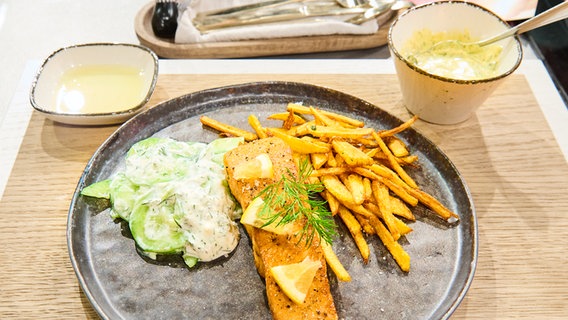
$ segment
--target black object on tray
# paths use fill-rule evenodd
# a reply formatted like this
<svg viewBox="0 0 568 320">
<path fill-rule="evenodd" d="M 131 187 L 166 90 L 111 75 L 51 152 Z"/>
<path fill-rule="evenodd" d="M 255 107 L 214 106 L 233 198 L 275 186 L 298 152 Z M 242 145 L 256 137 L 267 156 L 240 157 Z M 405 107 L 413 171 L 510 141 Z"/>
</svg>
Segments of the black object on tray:
<svg viewBox="0 0 568 320">
<path fill-rule="evenodd" d="M 162 38 L 174 38 L 177 27 L 177 20 L 179 13 L 178 5 L 176 1 L 170 0 L 161 0 L 156 2 L 153 13 L 152 20 L 152 29 L 156 36 Z"/>
</svg>

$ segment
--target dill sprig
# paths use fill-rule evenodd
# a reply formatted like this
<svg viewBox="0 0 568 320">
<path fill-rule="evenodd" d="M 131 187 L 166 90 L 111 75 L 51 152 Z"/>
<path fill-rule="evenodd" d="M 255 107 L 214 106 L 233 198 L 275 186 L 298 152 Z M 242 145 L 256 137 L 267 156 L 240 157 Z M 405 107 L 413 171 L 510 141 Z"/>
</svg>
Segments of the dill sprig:
<svg viewBox="0 0 568 320">
<path fill-rule="evenodd" d="M 297 221 L 298 219 L 305 218 L 306 222 L 300 232 L 300 236 L 299 243 L 303 238 L 307 247 L 311 244 L 316 234 L 324 241 L 331 244 L 333 239 L 337 234 L 335 221 L 331 213 L 327 208 L 325 200 L 321 200 L 317 198 L 317 194 L 325 189 L 322 183 L 306 183 L 312 169 L 308 161 L 301 161 L 297 178 L 289 170 L 276 182 L 263 189 L 258 196 L 263 199 L 264 204 L 259 213 L 260 217 L 266 220 L 265 226 L 275 223 L 278 225 L 283 225 Z"/>
</svg>

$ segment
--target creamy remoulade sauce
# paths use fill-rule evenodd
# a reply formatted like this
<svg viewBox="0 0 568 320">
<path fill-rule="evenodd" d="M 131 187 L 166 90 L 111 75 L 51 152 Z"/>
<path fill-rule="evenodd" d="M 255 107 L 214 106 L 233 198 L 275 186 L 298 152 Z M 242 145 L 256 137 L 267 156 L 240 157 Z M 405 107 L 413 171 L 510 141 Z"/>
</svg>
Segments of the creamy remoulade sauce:
<svg viewBox="0 0 568 320">
<path fill-rule="evenodd" d="M 244 142 L 244 138 L 219 138 L 209 143 L 180 141 L 164 137 L 150 137 L 135 143 L 126 154 L 124 165 L 110 178 L 96 182 L 84 188 L 80 193 L 84 196 L 109 199 L 110 203 L 110 216 L 114 219 L 122 219 L 128 222 L 128 226 L 140 252 L 150 258 L 156 259 L 158 255 L 181 254 L 186 264 L 191 268 L 199 261 L 210 261 L 228 254 L 234 250 L 238 243 L 240 236 L 238 226 L 235 220 L 240 218 L 242 211 L 231 194 L 227 182 L 223 159 L 224 154 Z"/>
<path fill-rule="evenodd" d="M 168 199 L 175 199 L 174 214 L 176 222 L 181 228 L 186 241 L 185 254 L 197 258 L 201 261 L 210 261 L 232 252 L 238 243 L 239 231 L 234 220 L 240 216 L 240 211 L 236 207 L 227 185 L 225 170 L 222 163 L 223 151 L 226 147 L 223 142 L 231 140 L 241 141 L 237 139 L 219 139 L 209 144 L 194 142 L 181 142 L 171 139 L 162 138 L 153 140 L 139 148 L 132 148 L 127 157 L 125 174 L 138 185 L 146 202 L 160 207 Z M 229 144 L 236 146 L 237 142 Z"/>
<path fill-rule="evenodd" d="M 440 76 L 454 79 L 467 80 L 476 80 L 494 77 L 498 74 L 498 67 L 499 57 L 502 51 L 502 47 L 498 45 L 490 45 L 481 47 L 477 45 L 464 45 L 464 43 L 472 42 L 478 40 L 471 37 L 468 31 L 458 32 L 446 32 L 434 33 L 427 29 L 423 29 L 414 33 L 405 44 L 401 53 L 410 62 L 421 69 L 429 73 Z"/>
</svg>

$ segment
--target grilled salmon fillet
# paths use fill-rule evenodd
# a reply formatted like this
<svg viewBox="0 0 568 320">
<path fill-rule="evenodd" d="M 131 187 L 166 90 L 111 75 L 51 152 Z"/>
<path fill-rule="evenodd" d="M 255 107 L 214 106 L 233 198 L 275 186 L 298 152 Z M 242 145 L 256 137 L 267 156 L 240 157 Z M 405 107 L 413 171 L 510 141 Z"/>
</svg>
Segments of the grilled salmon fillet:
<svg viewBox="0 0 568 320">
<path fill-rule="evenodd" d="M 258 228 L 244 225 L 251 240 L 256 267 L 260 275 L 265 279 L 268 304 L 274 319 L 338 319 L 328 280 L 326 262 L 321 248 L 316 240 L 308 247 L 295 236 L 279 235 Z M 289 170 L 292 174 L 297 175 L 297 169 L 293 159 L 291 149 L 281 140 L 277 138 L 265 138 L 241 145 L 225 154 L 224 161 L 228 176 L 228 183 L 232 193 L 243 208 L 247 207 L 252 200 L 267 186 L 273 183 L 283 175 L 287 175 Z M 299 305 L 291 301 L 274 280 L 268 270 L 275 266 L 301 262 L 308 254 L 313 261 L 321 260 L 322 266 L 317 272 L 303 305 Z M 274 179 L 245 179 L 237 180 L 233 178 L 234 168 L 239 164 L 254 158 L 263 153 L 268 154 L 273 164 Z"/>
</svg>

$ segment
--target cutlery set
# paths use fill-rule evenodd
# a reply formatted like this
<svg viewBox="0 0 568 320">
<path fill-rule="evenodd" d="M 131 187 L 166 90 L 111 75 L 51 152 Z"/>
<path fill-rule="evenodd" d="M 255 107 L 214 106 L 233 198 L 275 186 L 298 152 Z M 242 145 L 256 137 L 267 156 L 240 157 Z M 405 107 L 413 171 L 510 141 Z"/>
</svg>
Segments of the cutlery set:
<svg viewBox="0 0 568 320">
<path fill-rule="evenodd" d="M 399 10 L 413 5 L 410 1 L 402 0 L 267 0 L 251 4 L 199 13 L 193 19 L 194 26 L 201 32 L 205 33 L 215 30 L 232 27 L 255 25 L 280 22 L 293 22 L 307 18 L 336 17 L 347 16 L 343 21 L 351 24 L 358 25 L 394 10 Z M 164 19 L 165 7 L 171 8 L 175 1 L 159 0 L 156 4 L 156 9 L 154 15 L 155 24 L 160 25 L 160 21 Z"/>
</svg>

